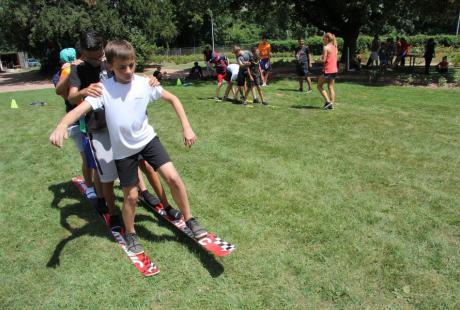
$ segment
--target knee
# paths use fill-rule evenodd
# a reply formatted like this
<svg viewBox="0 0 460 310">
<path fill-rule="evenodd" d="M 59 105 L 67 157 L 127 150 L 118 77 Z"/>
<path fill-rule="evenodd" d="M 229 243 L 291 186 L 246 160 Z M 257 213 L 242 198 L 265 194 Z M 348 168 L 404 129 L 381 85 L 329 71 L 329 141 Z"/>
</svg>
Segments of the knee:
<svg viewBox="0 0 460 310">
<path fill-rule="evenodd" d="M 166 176 L 165 175 L 165 180 L 168 184 L 171 187 L 178 188 L 182 182 L 180 177 L 178 173 L 176 172 L 172 173 L 171 173 Z"/>
<path fill-rule="evenodd" d="M 138 199 L 138 193 L 137 188 L 134 190 L 129 191 L 125 198 L 126 202 L 130 205 L 135 205 L 137 203 Z"/>
</svg>

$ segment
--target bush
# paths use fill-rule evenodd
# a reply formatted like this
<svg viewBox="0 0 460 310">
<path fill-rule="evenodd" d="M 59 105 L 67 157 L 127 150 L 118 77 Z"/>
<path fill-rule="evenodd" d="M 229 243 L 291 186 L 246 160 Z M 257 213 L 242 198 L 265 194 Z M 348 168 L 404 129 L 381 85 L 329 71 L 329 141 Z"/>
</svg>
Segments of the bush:
<svg viewBox="0 0 460 310">
<path fill-rule="evenodd" d="M 438 86 L 443 86 L 447 83 L 447 79 L 443 76 L 440 76 L 438 80 Z"/>
</svg>

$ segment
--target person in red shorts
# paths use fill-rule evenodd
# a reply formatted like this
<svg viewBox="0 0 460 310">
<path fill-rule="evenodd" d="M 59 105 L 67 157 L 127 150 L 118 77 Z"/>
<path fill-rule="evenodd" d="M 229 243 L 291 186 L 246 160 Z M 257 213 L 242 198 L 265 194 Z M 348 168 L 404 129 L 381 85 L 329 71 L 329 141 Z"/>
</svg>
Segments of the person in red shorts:
<svg viewBox="0 0 460 310">
<path fill-rule="evenodd" d="M 219 55 L 217 52 L 214 52 L 212 56 L 210 61 L 214 66 L 217 75 L 217 79 L 218 85 L 216 90 L 215 99 L 216 101 L 220 101 L 222 100 L 219 96 L 220 90 L 222 86 L 223 82 L 227 69 L 228 63 L 228 59 L 224 56 Z"/>
</svg>

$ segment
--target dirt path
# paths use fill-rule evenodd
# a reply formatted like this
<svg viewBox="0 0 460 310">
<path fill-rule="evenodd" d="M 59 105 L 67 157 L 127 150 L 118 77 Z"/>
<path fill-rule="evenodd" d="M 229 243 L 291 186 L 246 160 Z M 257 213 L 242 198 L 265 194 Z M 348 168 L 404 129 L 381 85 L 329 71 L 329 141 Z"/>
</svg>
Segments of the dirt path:
<svg viewBox="0 0 460 310">
<path fill-rule="evenodd" d="M 51 76 L 47 76 L 42 74 L 37 71 L 12 71 L 8 72 L 0 73 L 0 93 L 7 92 L 11 92 L 25 90 L 31 90 L 53 88 L 55 87 L 51 81 Z M 188 70 L 165 69 L 168 74 L 168 78 L 175 79 L 186 76 Z"/>
<path fill-rule="evenodd" d="M 53 88 L 54 86 L 51 81 L 51 77 L 43 75 L 36 71 L 18 71 L 14 72 L 10 72 L 0 73 L 0 92 L 12 92 L 22 90 L 31 90 L 38 89 Z"/>
</svg>

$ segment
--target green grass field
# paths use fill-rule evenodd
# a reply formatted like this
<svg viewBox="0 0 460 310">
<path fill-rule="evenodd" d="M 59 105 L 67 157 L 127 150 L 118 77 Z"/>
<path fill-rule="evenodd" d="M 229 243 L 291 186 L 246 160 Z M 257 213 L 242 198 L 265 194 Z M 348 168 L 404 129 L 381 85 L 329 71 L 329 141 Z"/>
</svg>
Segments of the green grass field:
<svg viewBox="0 0 460 310">
<path fill-rule="evenodd" d="M 171 107 L 162 101 L 149 106 L 149 116 L 187 186 L 193 211 L 203 225 L 239 247 L 231 256 L 220 259 L 207 255 L 143 208 L 138 208 L 136 227 L 144 246 L 161 270 L 157 277 L 143 278 L 111 239 L 90 204 L 84 201 L 69 180 L 79 173 L 79 157 L 72 142 L 67 140 L 64 149 L 53 148 L 48 142 L 48 136 L 64 112 L 63 101 L 50 90 L 32 91 L 0 94 L 1 145 L 0 160 L 0 260 L 0 304 L 2 309 L 294 309 L 321 309 L 336 308 L 359 309 L 460 309 L 460 186 L 460 119 L 459 90 L 394 87 L 374 87 L 345 83 L 337 84 L 338 103 L 335 111 L 321 111 L 322 101 L 317 91 L 310 94 L 297 93 L 297 81 L 281 80 L 264 89 L 272 107 L 258 106 L 251 108 L 210 100 L 215 84 L 168 88 L 182 100 L 198 138 L 197 144 L 190 150 L 182 146 L 180 125 Z M 45 107 L 34 107 L 29 104 L 37 100 L 49 102 Z M 17 101 L 20 109 L 9 109 L 12 97 Z M 122 201 L 121 191 L 117 188 L 118 204 Z"/>
</svg>

